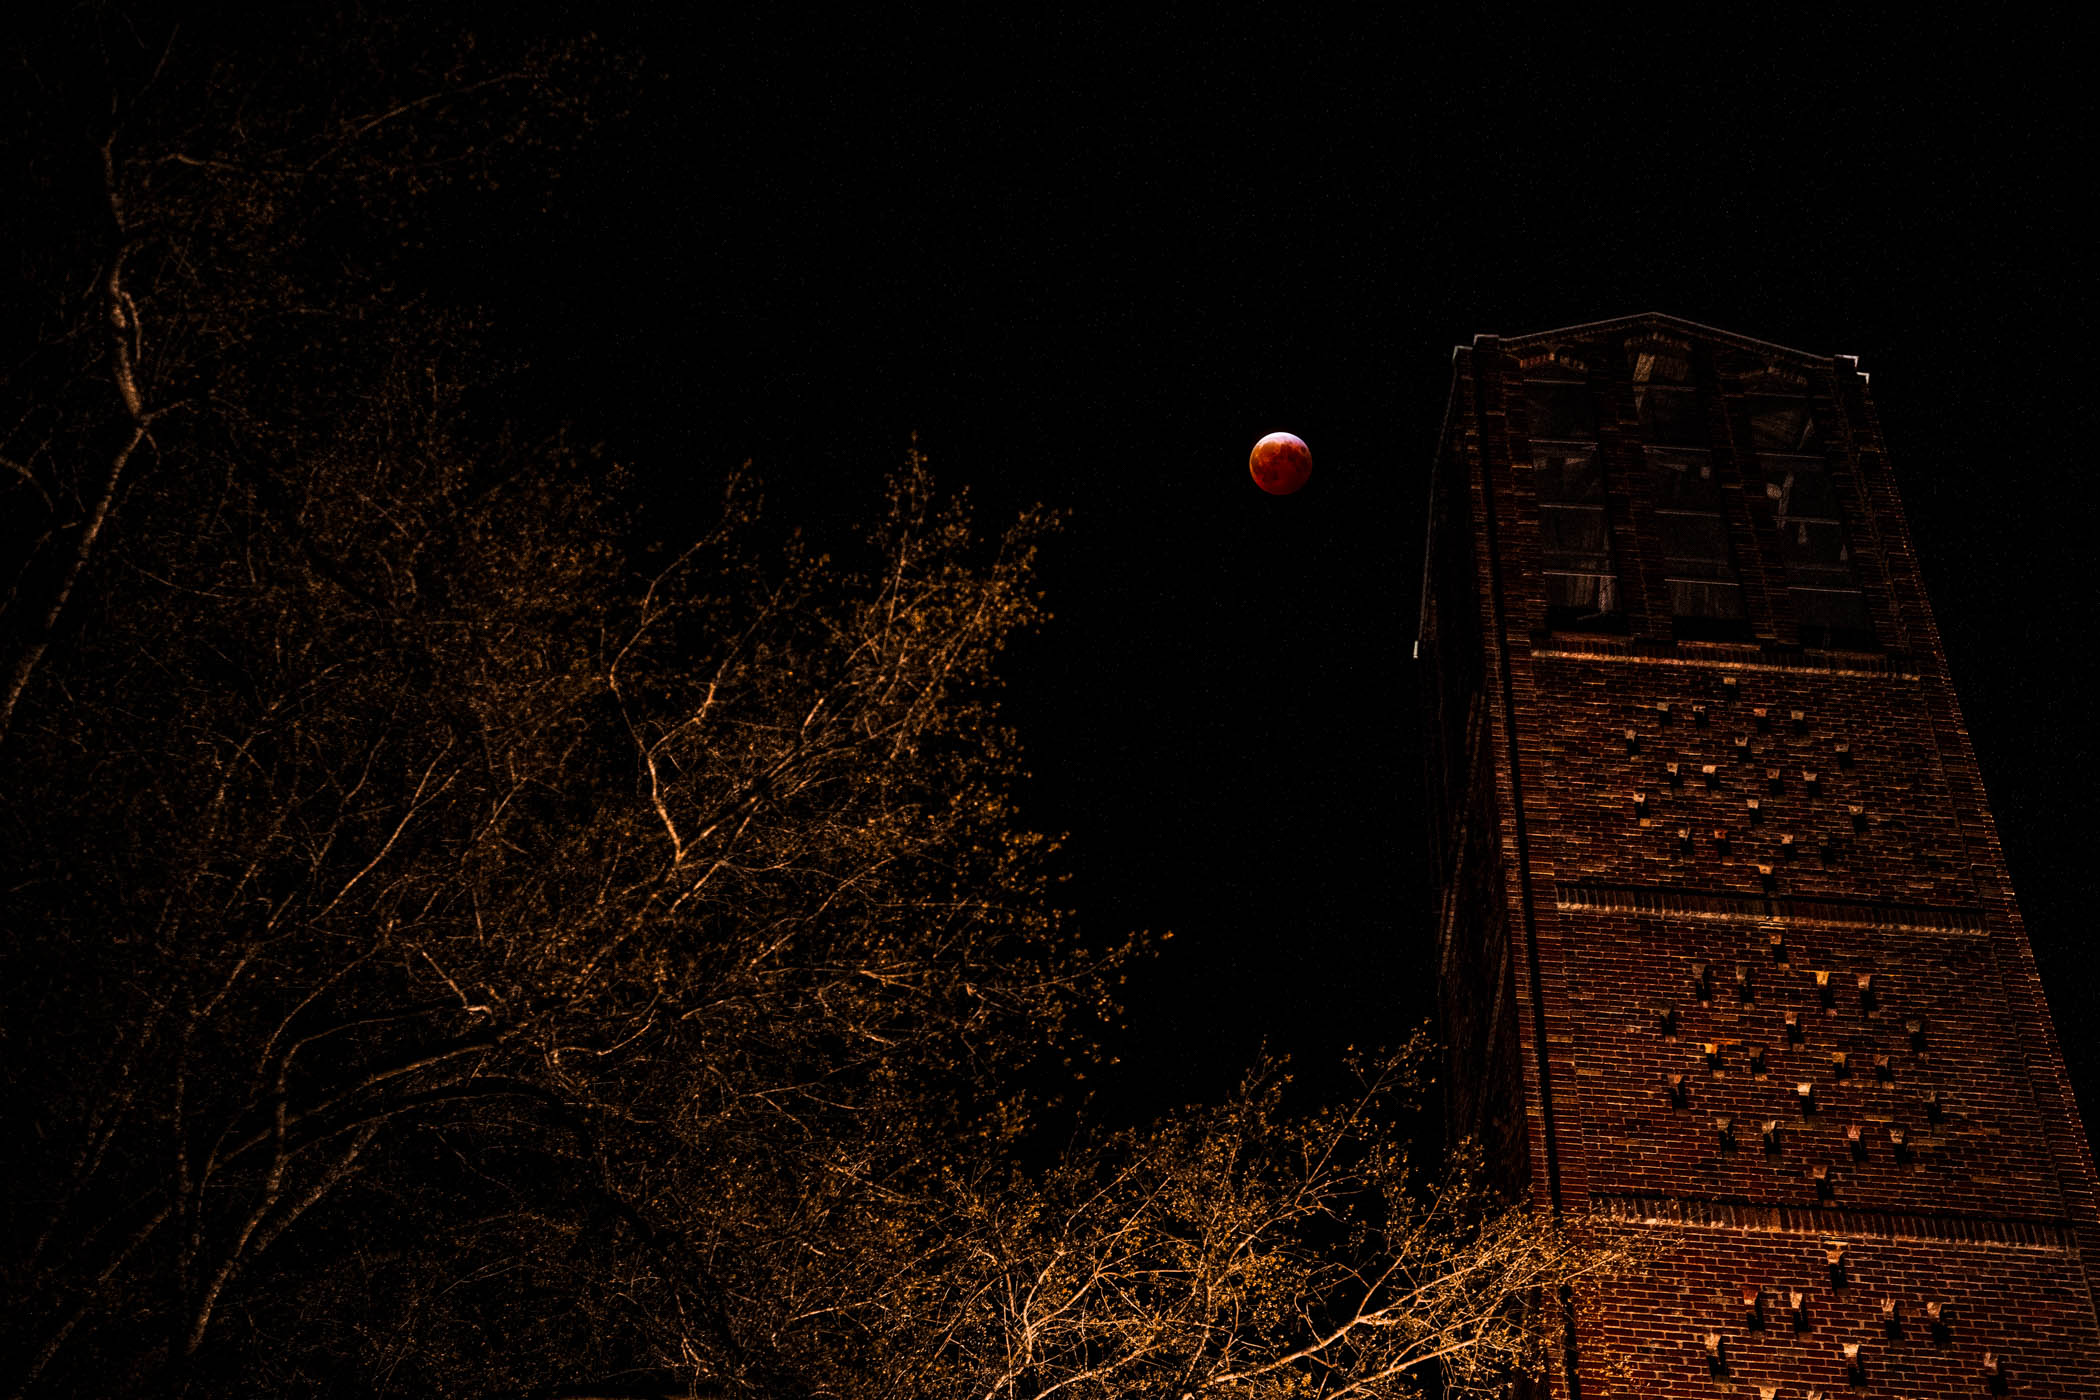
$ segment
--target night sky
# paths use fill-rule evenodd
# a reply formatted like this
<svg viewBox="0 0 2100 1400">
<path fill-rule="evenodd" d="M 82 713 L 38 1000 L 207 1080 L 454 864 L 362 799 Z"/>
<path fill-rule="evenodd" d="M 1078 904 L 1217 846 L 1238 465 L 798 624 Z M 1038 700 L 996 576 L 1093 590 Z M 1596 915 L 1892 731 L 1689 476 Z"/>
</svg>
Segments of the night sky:
<svg viewBox="0 0 2100 1400">
<path fill-rule="evenodd" d="M 1431 908 L 1410 660 L 1427 478 L 1455 344 L 1653 309 L 1813 352 L 1856 354 L 1868 372 L 2047 986 L 2091 1120 L 2100 1056 L 2082 1028 L 2097 987 L 2080 890 L 2091 867 L 2096 762 L 2084 680 L 2095 623 L 2091 228 L 2079 215 L 2096 160 L 2087 85 L 2059 49 L 2012 33 L 1774 27 L 1721 42 L 1658 24 L 1629 39 L 1519 30 L 1508 13 L 1476 30 L 1202 32 L 1118 25 L 741 32 L 642 26 L 606 38 L 643 56 L 651 76 L 547 214 L 526 210 L 458 257 L 462 279 L 482 278 L 531 362 L 520 382 L 642 473 L 663 535 L 684 531 L 729 466 L 753 458 L 776 517 L 826 535 L 867 518 L 914 431 L 946 484 L 969 487 L 988 525 L 1038 499 L 1070 513 L 1045 567 L 1055 620 L 1013 659 L 1010 703 L 1035 771 L 1025 811 L 1039 827 L 1070 833 L 1068 899 L 1091 938 L 1139 927 L 1176 935 L 1128 988 L 1129 1027 L 1102 1093 L 1122 1113 L 1218 1094 L 1265 1040 L 1318 1073 L 1344 1045 L 1398 1040 L 1432 1012 Z M 1311 443 L 1316 474 L 1298 497 L 1265 498 L 1245 476 L 1248 446 L 1279 427 Z"/>
</svg>

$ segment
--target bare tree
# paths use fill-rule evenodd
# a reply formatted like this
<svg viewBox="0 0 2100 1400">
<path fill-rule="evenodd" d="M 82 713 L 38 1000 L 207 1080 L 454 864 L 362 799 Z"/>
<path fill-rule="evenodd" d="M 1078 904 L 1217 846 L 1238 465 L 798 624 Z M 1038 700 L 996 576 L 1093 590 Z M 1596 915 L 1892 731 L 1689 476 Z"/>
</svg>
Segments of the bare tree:
<svg viewBox="0 0 2100 1400">
<path fill-rule="evenodd" d="M 1084 1144 L 1039 1181 L 1006 1171 L 949 1180 L 941 1229 L 930 1233 L 927 1259 L 879 1295 L 893 1310 L 919 1393 L 996 1400 L 1019 1396 L 1354 1397 L 1496 1394 L 1538 1372 L 1551 1355 L 1557 1290 L 1606 1279 L 1630 1257 L 1611 1241 L 1581 1239 L 1539 1212 L 1500 1207 L 1467 1169 L 1417 1174 L 1391 1128 L 1396 1100 L 1420 1085 L 1421 1041 L 1405 1051 L 1364 1063 L 1360 1097 L 1297 1115 L 1283 1111 L 1285 1076 L 1276 1064 L 1259 1067 L 1231 1102 Z"/>
<path fill-rule="evenodd" d="M 352 8 L 297 27 L 261 14 L 199 18 L 190 29 L 115 5 L 77 6 L 41 38 L 12 48 L 5 92 L 8 114 L 6 233 L 20 260 L 6 298 L 9 350 L 0 384 L 0 483 L 10 510 L 6 585 L 0 595 L 0 743 L 4 741 L 142 462 L 268 417 L 278 433 L 296 432 L 299 412 L 329 403 L 328 378 L 388 335 L 370 321 L 391 294 L 418 204 L 437 190 L 544 173 L 549 149 L 573 141 L 610 94 L 589 45 L 549 44 L 499 55 L 479 54 L 468 36 L 436 41 Z M 313 375 L 296 395 L 276 375 Z M 164 444 L 171 415 L 183 419 L 177 441 Z"/>
<path fill-rule="evenodd" d="M 1380 1115 L 1413 1061 L 1372 1069 L 1361 1101 L 1289 1118 L 1268 1075 L 1228 1106 L 1124 1135 L 1091 1133 L 1047 1175 L 1016 1166 L 1031 1059 L 1087 1051 L 1129 947 L 1080 948 L 1051 899 L 1052 845 L 1014 811 L 1019 746 L 997 711 L 1000 653 L 1038 618 L 1039 511 L 984 536 L 913 455 L 891 478 L 872 530 L 835 548 L 766 538 L 752 482 L 732 472 L 691 544 L 642 563 L 623 470 L 558 435 L 530 438 L 466 407 L 491 375 L 481 312 L 398 290 L 428 194 L 532 176 L 589 128 L 608 81 L 585 45 L 503 51 L 344 12 L 298 46 L 180 35 L 92 7 L 74 13 L 79 61 L 19 67 L 10 93 L 27 138 L 0 438 L 12 499 L 0 766 L 8 1182 L 1 1359 L 9 1393 L 1004 1395 L 1404 1395 L 1435 1365 L 1449 1386 L 1528 1364 L 1528 1293 L 1604 1264 L 1530 1214 L 1495 1215 L 1468 1188 L 1422 1197 Z"/>
<path fill-rule="evenodd" d="M 607 588 L 605 552 L 535 525 L 588 517 L 588 501 L 536 482 L 479 492 L 461 467 L 423 467 L 435 435 L 418 425 L 407 443 L 339 439 L 305 481 L 304 539 L 278 535 L 254 507 L 216 499 L 221 539 L 192 516 L 159 550 L 128 540 L 138 590 L 69 662 L 70 704 L 21 738 L 13 855 L 52 885 L 22 901 L 36 936 L 11 956 L 13 984 L 44 989 L 13 1021 L 42 1055 L 19 1080 L 38 1133 L 13 1165 L 39 1204 L 16 1283 L 34 1380 L 88 1333 L 96 1356 L 130 1344 L 188 1368 L 236 1297 L 250 1324 L 303 1292 L 317 1310 L 351 1316 L 337 1278 L 255 1276 L 256 1266 L 316 1208 L 342 1203 L 356 1253 L 418 1254 L 426 1289 L 393 1325 L 442 1328 L 437 1298 L 472 1285 L 491 1251 L 505 1273 L 565 1270 L 548 1247 L 599 1254 L 603 1275 L 546 1298 L 547 1307 L 601 1315 L 624 1289 L 634 1338 L 678 1319 L 670 1353 L 736 1372 L 749 1312 L 769 1313 L 781 1235 L 821 1239 L 830 1226 L 777 1215 L 822 1180 L 841 1224 L 924 1158 L 932 1134 L 982 1095 L 990 1118 L 1016 1037 L 1049 1038 L 1098 979 L 1057 944 L 1030 839 L 1012 826 L 1003 790 L 1007 741 L 979 689 L 1001 640 L 1030 616 L 1028 524 L 977 567 L 962 518 L 937 506 L 919 473 L 900 478 L 867 575 L 840 580 L 817 558 L 747 574 L 726 532 L 691 548 L 623 608 Z M 488 1192 L 513 1208 L 439 1242 L 392 1238 L 392 1211 L 472 1217 Z M 446 1150 L 464 1177 L 432 1181 L 409 1164 Z M 791 1385 L 760 1367 L 754 1387 Z"/>
<path fill-rule="evenodd" d="M 5 690 L 11 1043 L 9 1181 L 11 1387 L 111 1393 L 270 1373 L 291 1387 L 357 1356 L 403 1383 L 462 1389 L 630 1369 L 660 1354 L 777 1391 L 783 1345 L 749 1335 L 740 1314 L 767 1291 L 768 1233 L 801 1227 L 767 1191 L 817 1180 L 842 1152 L 868 1180 L 844 1210 L 923 1157 L 937 1121 L 996 1103 L 1007 1045 L 1055 1036 L 1094 976 L 1054 940 L 1028 838 L 1005 804 L 1013 748 L 990 707 L 990 660 L 1036 608 L 1027 578 L 1039 521 L 1025 521 L 986 557 L 916 468 L 902 475 L 859 573 L 797 552 L 761 570 L 747 551 L 748 498 L 734 487 L 720 528 L 632 587 L 604 471 L 561 445 L 468 431 L 461 397 L 482 375 L 474 320 L 388 295 L 389 242 L 426 192 L 527 166 L 577 106 L 569 48 L 493 56 L 468 43 L 414 45 L 358 14 L 290 55 L 292 72 L 85 10 L 86 65 L 19 69 L 38 224 L 16 292 L 7 462 L 36 505 L 15 554 Z M 510 1361 L 491 1361 L 488 1298 L 501 1297 Z"/>
</svg>

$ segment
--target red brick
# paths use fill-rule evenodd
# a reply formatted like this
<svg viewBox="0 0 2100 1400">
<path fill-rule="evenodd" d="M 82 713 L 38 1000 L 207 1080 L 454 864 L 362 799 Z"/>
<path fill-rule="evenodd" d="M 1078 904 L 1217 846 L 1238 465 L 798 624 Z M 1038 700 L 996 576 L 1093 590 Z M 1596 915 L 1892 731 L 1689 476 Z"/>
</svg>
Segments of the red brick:
<svg viewBox="0 0 2100 1400">
<path fill-rule="evenodd" d="M 1986 1352 L 2005 1357 L 2010 1394 L 2100 1397 L 2100 1324 L 2084 1252 L 2100 1248 L 2100 1193 L 1863 376 L 1853 364 L 1647 315 L 1460 348 L 1436 467 L 1420 639 L 1435 845 L 1443 907 L 1439 952 L 1453 1132 L 1482 1136 L 1508 1184 L 1595 1228 L 1633 1231 L 1660 1252 L 1654 1267 L 1580 1302 L 1554 1394 L 1577 1372 L 1583 1397 L 1712 1395 L 1704 1337 L 1726 1335 L 1730 1390 L 1847 1393 L 1845 1344 L 1857 1344 L 1870 1395 L 1982 1396 Z M 1593 410 L 1619 631 L 1548 614 L 1540 458 L 1581 453 L 1542 446 L 1522 386 L 1542 374 L 1580 385 Z M 1699 639 L 1672 622 L 1673 578 L 1733 571 L 1744 613 L 1735 638 Z M 1637 388 L 1661 416 L 1667 390 L 1636 384 L 1640 358 L 1684 369 L 1702 448 L 1661 449 L 1636 409 Z M 1791 586 L 1841 584 L 1848 570 L 1873 635 L 1808 630 Z M 1807 1326 L 1746 1330 L 1743 1288 L 1808 1295 Z M 1689 469 L 1720 518 L 1670 516 L 1656 481 L 1665 457 Z M 1821 438 L 1793 454 L 1769 451 L 1795 392 Z M 1684 539 L 1726 539 L 1727 565 L 1700 563 L 1664 551 Z M 1833 1289 L 1827 1250 L 1843 1243 L 1846 1286 Z M 1926 1304 L 1943 1305 L 1945 1341 L 1931 1338 Z M 1885 1335 L 1889 1299 L 1904 1335 Z"/>
</svg>

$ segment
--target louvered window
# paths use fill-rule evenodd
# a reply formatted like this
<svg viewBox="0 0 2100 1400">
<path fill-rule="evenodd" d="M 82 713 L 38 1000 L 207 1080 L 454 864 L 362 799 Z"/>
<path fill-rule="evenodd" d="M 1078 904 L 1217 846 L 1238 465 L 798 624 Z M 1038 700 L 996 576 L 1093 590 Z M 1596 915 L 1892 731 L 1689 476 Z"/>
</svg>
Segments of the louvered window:
<svg viewBox="0 0 2100 1400">
<path fill-rule="evenodd" d="M 1567 630 L 1622 630 L 1623 624 L 1600 464 L 1594 451 L 1574 452 L 1543 451 L 1534 455 L 1534 480 L 1539 506 L 1543 567 L 1549 627 Z"/>
</svg>

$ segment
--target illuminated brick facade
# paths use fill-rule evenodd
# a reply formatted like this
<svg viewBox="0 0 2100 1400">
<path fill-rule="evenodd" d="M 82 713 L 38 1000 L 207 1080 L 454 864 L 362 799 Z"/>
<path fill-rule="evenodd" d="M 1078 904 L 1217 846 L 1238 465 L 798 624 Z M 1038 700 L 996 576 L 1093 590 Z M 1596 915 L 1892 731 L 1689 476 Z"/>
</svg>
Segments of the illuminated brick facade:
<svg viewBox="0 0 2100 1400">
<path fill-rule="evenodd" d="M 1659 316 L 1643 316 L 1461 347 L 1436 465 L 1420 641 L 1442 919 L 1440 950 L 1453 1131 L 1480 1134 L 1511 1182 L 1567 1213 L 1636 1231 L 1661 1253 L 1636 1279 L 1572 1305 L 1551 1391 L 1584 1396 L 2100 1396 L 2100 1324 L 2085 1259 L 2100 1259 L 2094 1170 L 1921 580 L 1870 397 L 1858 367 Z"/>
</svg>

